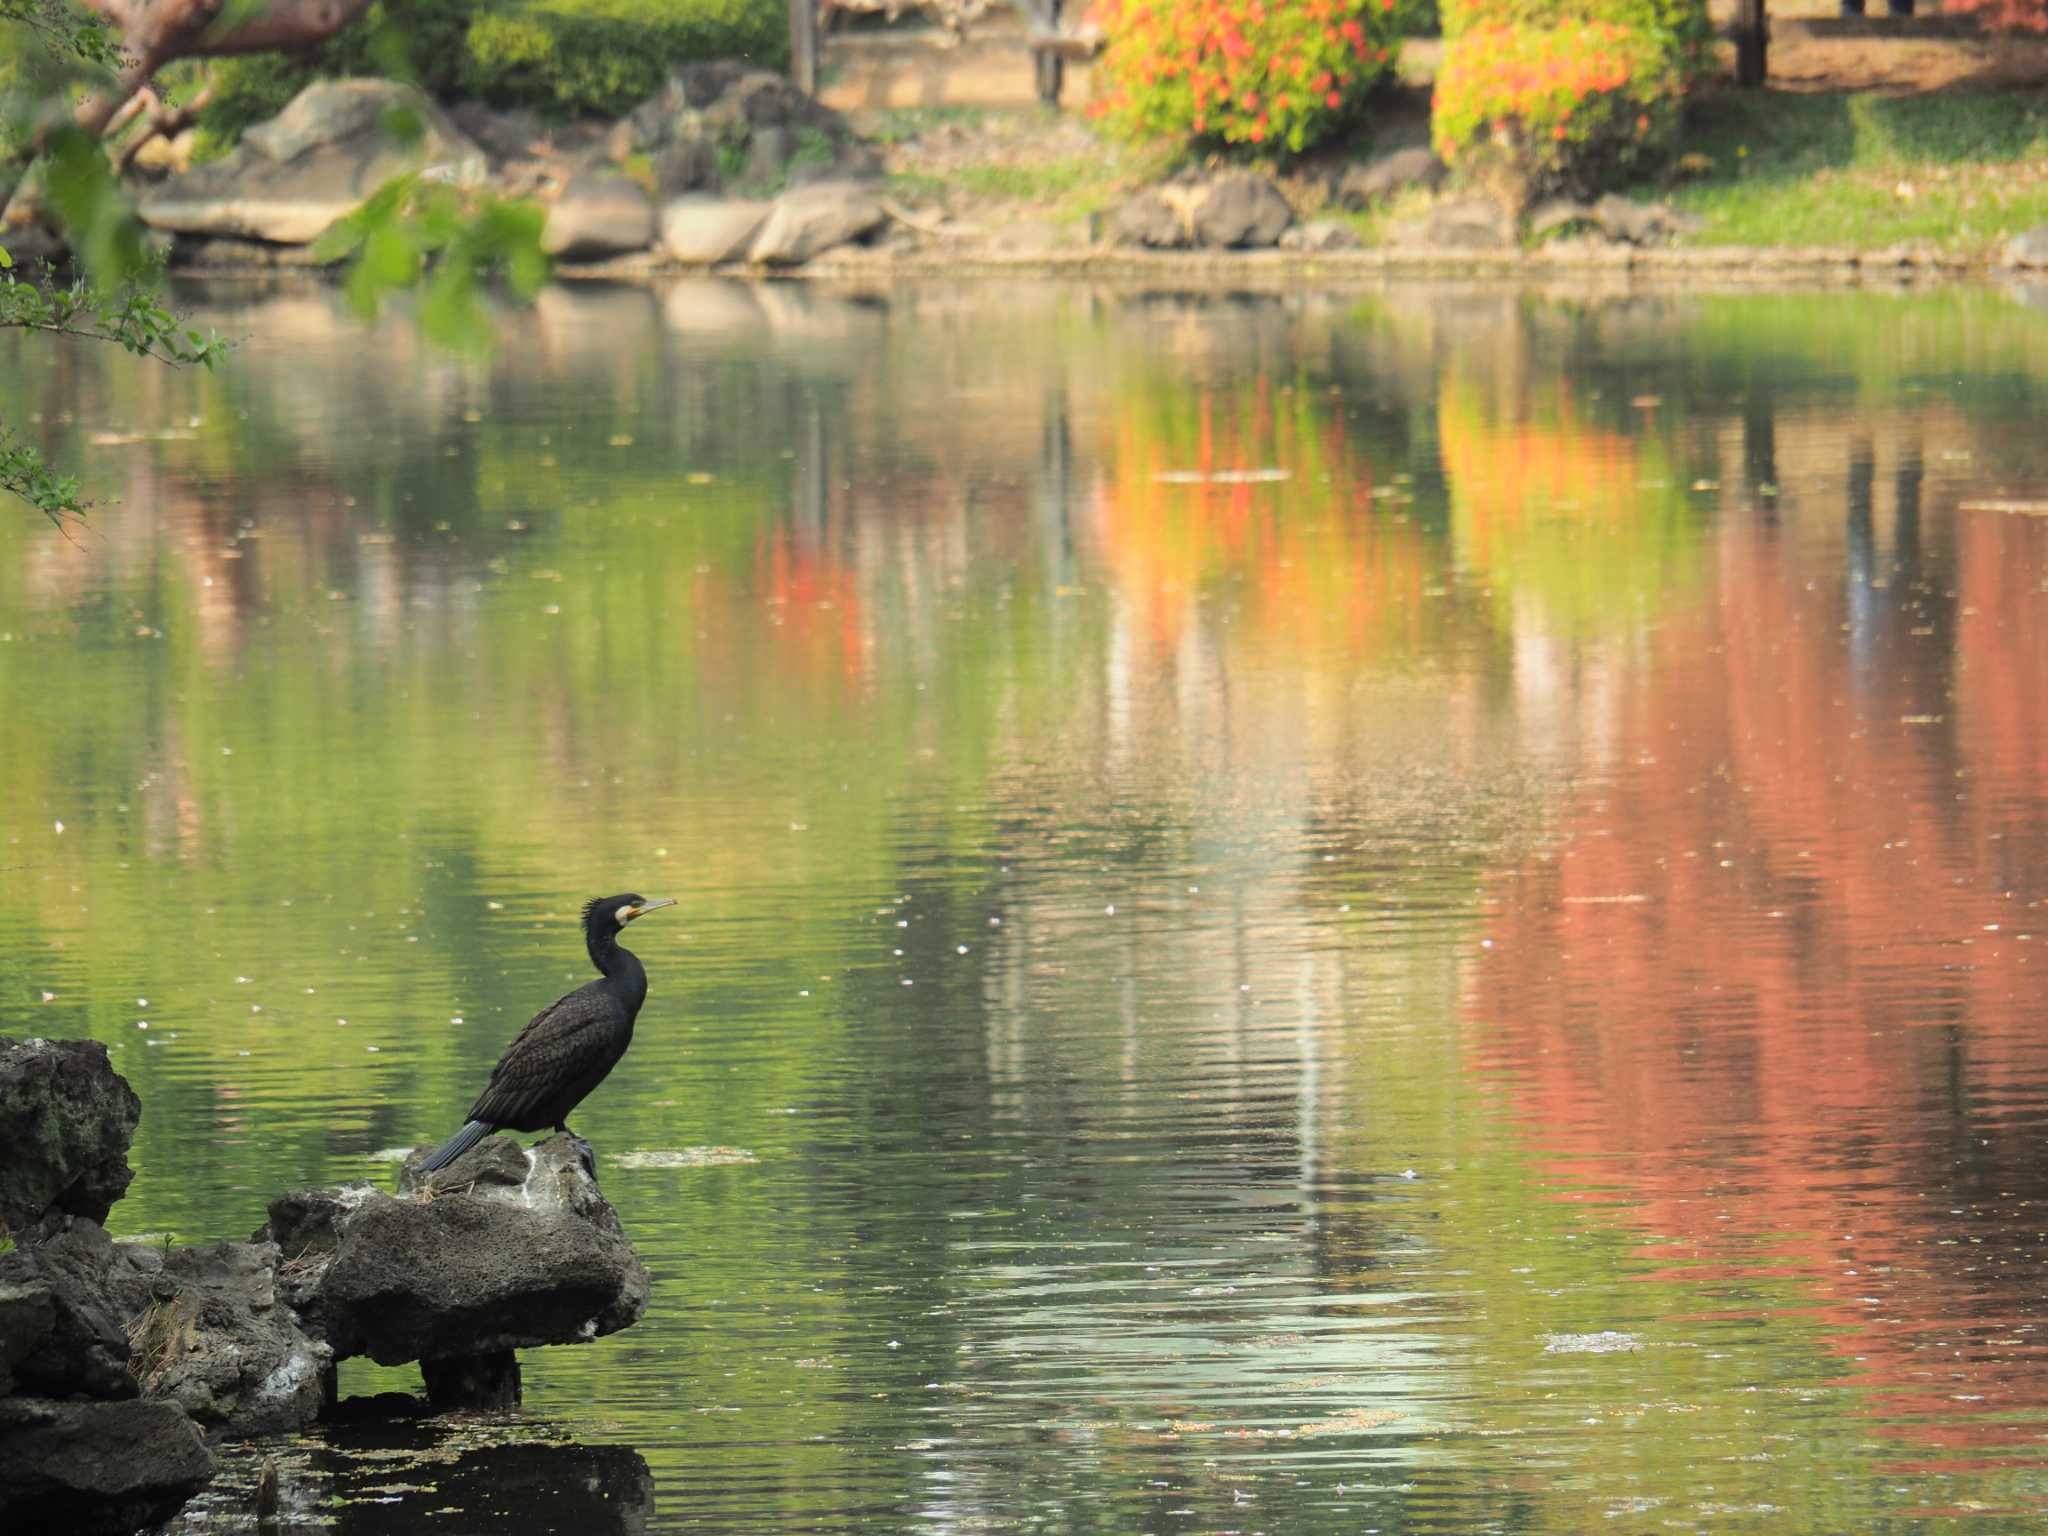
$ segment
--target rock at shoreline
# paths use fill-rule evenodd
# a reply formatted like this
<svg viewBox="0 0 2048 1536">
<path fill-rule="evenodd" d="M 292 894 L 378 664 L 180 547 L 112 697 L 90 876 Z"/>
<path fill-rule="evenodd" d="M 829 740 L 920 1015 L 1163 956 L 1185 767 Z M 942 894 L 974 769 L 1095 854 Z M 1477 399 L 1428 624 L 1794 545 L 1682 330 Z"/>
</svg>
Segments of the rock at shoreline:
<svg viewBox="0 0 2048 1536">
<path fill-rule="evenodd" d="M 1494 202 L 1476 199 L 1460 199 L 1440 204 L 1422 218 L 1399 225 L 1388 233 L 1388 244 L 1448 249 L 1503 250 L 1515 246 L 1517 237 L 1514 220 Z"/>
<path fill-rule="evenodd" d="M 197 1428 L 176 1405 L 135 1399 L 116 1402 L 68 1401 L 17 1397 L 0 1399 L 0 1526 L 10 1530 L 62 1532 L 69 1536 L 122 1536 L 166 1519 L 212 1478 L 215 1464 Z"/>
<path fill-rule="evenodd" d="M 1336 220 L 1320 219 L 1288 230 L 1278 243 L 1286 249 L 1310 252 L 1327 252 L 1358 249 L 1364 244 L 1356 230 Z"/>
<path fill-rule="evenodd" d="M 540 241 L 544 253 L 570 260 L 596 259 L 645 249 L 655 242 L 655 214 L 651 200 L 639 184 L 618 176 L 580 176 L 571 181 L 549 211 Z"/>
<path fill-rule="evenodd" d="M 887 218 L 879 203 L 864 187 L 853 183 L 822 183 L 790 192 L 777 199 L 749 249 L 748 259 L 757 265 L 796 266 L 831 248 L 867 238 L 880 228 Z"/>
<path fill-rule="evenodd" d="M 412 171 L 473 186 L 485 176 L 485 158 L 425 94 L 413 87 L 375 79 L 320 80 L 307 87 L 275 119 L 248 130 L 235 150 L 222 159 L 172 177 L 141 195 L 137 210 L 146 225 L 175 233 L 246 237 L 286 244 L 307 244 L 395 176 Z M 403 127 L 418 130 L 408 141 L 393 129 Z"/>
<path fill-rule="evenodd" d="M 1192 233 L 1199 244 L 1213 248 L 1265 248 L 1273 246 L 1293 222 L 1292 208 L 1272 181 L 1254 172 L 1231 172 L 1209 181 L 1192 204 L 1190 211 Z"/>
<path fill-rule="evenodd" d="M 2048 267 L 2048 226 L 2040 226 L 2013 236 L 2006 241 L 2000 252 L 2000 264 L 2009 267 Z"/>
<path fill-rule="evenodd" d="M 53 1210 L 102 1222 L 134 1177 L 125 1156 L 140 1116 L 140 1103 L 125 1080 L 111 1068 L 106 1047 L 95 1041 L 18 1040 L 0 1035 L 0 1231 L 26 1232 Z"/>
<path fill-rule="evenodd" d="M 136 1397 L 139 1389 L 129 1370 L 130 1349 L 123 1311 L 108 1282 L 116 1260 L 115 1244 L 97 1224 L 83 1218 L 68 1218 L 57 1231 L 0 1257 L 0 1286 L 16 1297 L 17 1306 L 0 1315 L 0 1358 L 9 1358 L 13 1390 L 58 1397 L 80 1394 L 111 1399 Z"/>
<path fill-rule="evenodd" d="M 124 1312 L 143 1391 L 152 1398 L 176 1402 L 200 1423 L 242 1435 L 277 1432 L 310 1424 L 320 1413 L 332 1355 L 305 1335 L 290 1309 L 278 1304 L 277 1275 L 280 1253 L 274 1244 L 221 1242 L 207 1246 L 164 1249 L 121 1243 L 110 1285 Z"/>
<path fill-rule="evenodd" d="M 1160 249 L 1184 248 L 1197 245 L 1219 249 L 1267 248 L 1275 245 L 1293 222 L 1292 207 L 1269 179 L 1252 172 L 1229 172 L 1206 181 L 1180 181 L 1141 190 L 1120 208 L 1110 230 L 1114 243 Z"/>
<path fill-rule="evenodd" d="M 1411 186 L 1433 190 L 1442 184 L 1447 174 L 1446 166 L 1427 146 L 1415 146 L 1390 152 L 1363 164 L 1347 167 L 1338 182 L 1334 198 L 1341 207 L 1356 211 L 1363 210 Z"/>
<path fill-rule="evenodd" d="M 714 265 L 743 258 L 768 215 L 767 203 L 705 195 L 689 195 L 672 200 L 663 208 L 660 220 L 661 243 L 670 256 L 680 262 L 695 265 Z"/>
<path fill-rule="evenodd" d="M 337 1360 L 365 1354 L 382 1364 L 488 1355 L 525 1348 L 584 1342 L 629 1326 L 643 1314 L 649 1295 L 648 1274 L 567 1136 L 558 1134 L 527 1153 L 510 1137 L 492 1137 L 436 1177 L 425 1197 L 395 1198 L 365 1185 L 295 1192 L 276 1199 L 257 1241 L 276 1241 L 284 1253 L 280 1290 L 314 1339 L 326 1342 Z"/>
</svg>

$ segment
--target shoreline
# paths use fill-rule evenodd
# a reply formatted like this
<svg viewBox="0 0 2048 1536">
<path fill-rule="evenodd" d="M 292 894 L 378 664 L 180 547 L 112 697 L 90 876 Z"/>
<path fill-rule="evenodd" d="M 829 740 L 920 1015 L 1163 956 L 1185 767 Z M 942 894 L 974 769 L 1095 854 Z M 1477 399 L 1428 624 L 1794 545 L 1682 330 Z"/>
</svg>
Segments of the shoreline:
<svg viewBox="0 0 2048 1536">
<path fill-rule="evenodd" d="M 2048 261 L 2024 263 L 1912 247 L 1869 250 L 1830 247 L 1636 246 L 1566 240 L 1528 249 L 1484 249 L 1403 245 L 1319 252 L 1286 249 L 1161 251 L 1115 245 L 1014 253 L 983 249 L 841 247 L 793 267 L 768 267 L 743 263 L 687 264 L 651 252 L 601 261 L 556 263 L 552 278 L 563 283 L 647 282 L 714 277 L 770 282 L 807 281 L 1039 278 L 1257 288 L 1367 285 L 1389 280 L 1446 278 L 1503 282 L 1595 277 L 1650 288 L 1707 283 L 1726 290 L 1783 287 L 1912 287 L 1959 281 L 2048 281 Z M 331 281 L 343 269 L 317 266 L 297 248 L 250 245 L 245 260 L 215 243 L 172 269 L 181 278 L 234 278 L 288 274 Z"/>
</svg>

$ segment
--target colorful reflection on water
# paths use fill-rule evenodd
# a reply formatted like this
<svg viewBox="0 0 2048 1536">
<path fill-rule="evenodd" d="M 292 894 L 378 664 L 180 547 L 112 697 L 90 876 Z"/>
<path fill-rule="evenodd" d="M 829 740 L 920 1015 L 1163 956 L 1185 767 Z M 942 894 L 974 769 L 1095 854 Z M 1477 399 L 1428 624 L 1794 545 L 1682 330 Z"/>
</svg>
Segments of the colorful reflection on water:
<svg viewBox="0 0 2048 1536">
<path fill-rule="evenodd" d="M 238 1236 L 287 1185 L 388 1175 L 390 1150 L 444 1135 L 512 1029 L 582 973 L 570 917 L 583 896 L 624 885 L 683 902 L 639 943 L 654 989 L 631 1057 L 576 1119 L 658 1281 L 649 1319 L 624 1336 L 528 1359 L 526 1411 L 477 1425 L 329 1431 L 286 1453 L 302 1517 L 424 1530 L 451 1507 L 500 1529 L 1285 1531 L 1875 1530 L 1951 1517 L 2031 1528 L 2048 1493 L 2048 1371 L 2041 1364 L 2048 1101 L 2048 518 L 1989 508 L 2048 496 L 2037 368 L 2048 316 L 1994 292 L 1580 301 L 1480 290 L 1210 297 L 994 284 L 875 293 L 703 284 L 548 292 L 483 362 L 432 353 L 400 316 L 361 330 L 319 289 L 195 290 L 204 320 L 247 340 L 211 378 L 10 343 L 18 408 L 113 501 L 72 541 L 22 515 L 0 523 L 0 791 L 11 867 L 0 893 L 0 1031 L 104 1037 L 147 1105 L 118 1232 Z M 349 1369 L 345 1392 L 403 1389 L 407 1373 Z M 189 1525 L 235 1528 L 231 1487 Z"/>
</svg>

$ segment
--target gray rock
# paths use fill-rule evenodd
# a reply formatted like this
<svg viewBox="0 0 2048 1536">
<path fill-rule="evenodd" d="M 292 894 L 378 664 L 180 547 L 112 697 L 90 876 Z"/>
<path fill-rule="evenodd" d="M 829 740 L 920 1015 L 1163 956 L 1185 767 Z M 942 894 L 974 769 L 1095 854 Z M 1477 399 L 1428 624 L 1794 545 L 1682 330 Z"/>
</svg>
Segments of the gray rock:
<svg viewBox="0 0 2048 1536">
<path fill-rule="evenodd" d="M 35 1338 L 12 1337 L 5 1348 L 16 1356 L 10 1368 L 16 1390 L 53 1396 L 83 1395 L 111 1399 L 137 1396 L 138 1387 L 128 1368 L 130 1352 L 125 1315 L 108 1282 L 116 1260 L 114 1243 L 96 1223 L 76 1217 L 63 1219 L 57 1229 L 33 1243 L 20 1246 L 0 1258 L 0 1286 L 41 1292 L 47 1300 L 48 1324 Z M 41 1304 L 31 1302 L 19 1320 L 28 1327 L 41 1315 Z"/>
<path fill-rule="evenodd" d="M 395 1198 L 364 1185 L 286 1194 L 271 1204 L 269 1223 L 256 1237 L 281 1247 L 280 1292 L 314 1340 L 328 1343 L 336 1360 L 365 1354 L 382 1364 L 476 1356 L 553 1344 L 581 1343 L 629 1326 L 642 1315 L 650 1292 L 647 1273 L 566 1135 L 556 1135 L 527 1153 L 511 1137 L 492 1137 L 434 1178 L 431 1198 Z"/>
<path fill-rule="evenodd" d="M 122 1536 L 167 1519 L 212 1478 L 215 1464 L 197 1428 L 175 1404 L 135 1400 L 120 1402 L 65 1402 L 19 1397 L 0 1399 L 0 1529 L 63 1532 L 68 1536 Z"/>
<path fill-rule="evenodd" d="M 1355 229 L 1339 221 L 1322 219 L 1289 229 L 1281 238 L 1280 245 L 1284 248 L 1309 252 L 1325 252 L 1362 248 L 1363 242 Z"/>
<path fill-rule="evenodd" d="M 754 126 L 749 134 L 747 166 L 744 175 L 747 182 L 766 185 L 780 185 L 798 148 L 795 131 L 785 122 L 777 121 Z"/>
<path fill-rule="evenodd" d="M 248 130 L 241 145 L 227 156 L 168 179 L 144 193 L 137 204 L 140 218 L 151 227 L 183 234 L 236 236 L 289 244 L 308 244 L 394 177 L 413 171 L 470 186 L 482 181 L 487 159 L 422 92 L 388 81 L 316 81 L 270 123 Z M 386 113 L 402 106 L 422 128 L 417 140 L 404 144 L 385 130 Z"/>
<path fill-rule="evenodd" d="M 828 178 L 845 179 L 877 175 L 880 164 L 839 113 L 796 90 L 784 76 L 737 61 L 723 60 L 689 64 L 672 71 L 662 90 L 622 119 L 607 141 L 615 161 L 641 153 L 651 155 L 658 188 L 663 196 L 721 183 L 720 163 L 736 163 L 736 180 L 759 187 Z"/>
<path fill-rule="evenodd" d="M 2048 266 L 2048 224 L 2016 234 L 2005 243 L 2000 252 L 2001 265 L 2019 267 L 2035 267 Z"/>
<path fill-rule="evenodd" d="M 137 1244 L 121 1244 L 108 1284 L 124 1315 L 142 1389 L 149 1397 L 176 1402 L 202 1424 L 245 1436 L 303 1427 L 318 1417 L 332 1357 L 325 1345 L 309 1340 L 289 1308 L 278 1304 L 277 1275 L 280 1253 L 275 1244 L 222 1242 L 207 1246 L 161 1250 Z"/>
<path fill-rule="evenodd" d="M 1248 171 L 1224 174 L 1207 183 L 1191 206 L 1191 226 L 1195 239 L 1201 245 L 1216 248 L 1265 248 L 1275 245 L 1284 231 L 1293 223 L 1293 210 L 1277 187 L 1265 177 Z"/>
<path fill-rule="evenodd" d="M 1440 204 L 1422 219 L 1409 222 L 1390 232 L 1389 243 L 1453 249 L 1505 249 L 1516 243 L 1515 224 L 1498 205 L 1483 199 L 1461 199 Z"/>
<path fill-rule="evenodd" d="M 1526 214 L 1526 226 L 1531 237 L 1540 238 L 1575 224 L 1591 224 L 1597 222 L 1592 208 L 1588 205 L 1571 198 L 1555 197 L 1538 204 Z"/>
<path fill-rule="evenodd" d="M 1410 186 L 1433 190 L 1442 184 L 1447 173 L 1444 163 L 1426 145 L 1395 150 L 1362 164 L 1348 167 L 1338 181 L 1335 198 L 1341 206 L 1354 210 L 1364 209 Z"/>
<path fill-rule="evenodd" d="M 13 1367 L 39 1347 L 52 1331 L 55 1321 L 54 1304 L 48 1287 L 38 1282 L 0 1282 L 0 1398 L 13 1391 Z"/>
<path fill-rule="evenodd" d="M 530 107 L 496 111 L 484 103 L 464 101 L 448 107 L 448 117 L 457 129 L 477 145 L 495 162 L 522 159 L 532 155 L 545 138 L 545 128 L 537 114 Z"/>
<path fill-rule="evenodd" d="M 1182 248 L 1194 243 L 1184 188 L 1153 187 L 1139 191 L 1119 209 L 1111 225 L 1110 238 L 1116 244 L 1161 249 Z"/>
<path fill-rule="evenodd" d="M 876 199 L 857 183 L 830 182 L 796 189 L 777 199 L 749 250 L 749 260 L 757 264 L 779 266 L 798 265 L 831 248 L 870 236 L 887 218 Z"/>
<path fill-rule="evenodd" d="M 679 139 L 665 145 L 652 157 L 652 169 L 658 192 L 665 197 L 701 188 L 716 187 L 719 177 L 717 148 L 707 138 Z"/>
<path fill-rule="evenodd" d="M 0 1035 L 0 1231 L 26 1232 L 53 1210 L 103 1221 L 134 1176 L 125 1156 L 140 1116 L 140 1103 L 125 1080 L 111 1068 L 106 1047 L 95 1041 L 18 1040 Z"/>
<path fill-rule="evenodd" d="M 1661 203 L 1639 203 L 1611 192 L 1603 196 L 1593 205 L 1592 214 L 1604 233 L 1612 240 L 1638 245 L 1658 243 L 1699 227 L 1700 222 L 1696 217 L 1680 213 Z"/>
<path fill-rule="evenodd" d="M 677 198 L 663 208 L 660 220 L 661 244 L 675 260 L 696 265 L 713 265 L 742 258 L 768 215 L 767 203 L 700 195 Z"/>
<path fill-rule="evenodd" d="M 636 183 L 620 177 L 589 176 L 573 179 L 549 212 L 540 241 L 545 253 L 571 260 L 599 258 L 648 248 L 655 239 L 655 209 L 646 191 Z"/>
</svg>

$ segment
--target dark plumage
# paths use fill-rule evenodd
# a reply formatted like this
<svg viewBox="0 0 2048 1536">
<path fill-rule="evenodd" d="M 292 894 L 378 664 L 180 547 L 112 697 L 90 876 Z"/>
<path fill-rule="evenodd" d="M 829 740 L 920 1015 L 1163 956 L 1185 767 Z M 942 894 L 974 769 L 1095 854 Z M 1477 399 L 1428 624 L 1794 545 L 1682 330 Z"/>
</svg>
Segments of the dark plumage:
<svg viewBox="0 0 2048 1536">
<path fill-rule="evenodd" d="M 670 899 L 650 903 L 639 895 L 627 894 L 588 902 L 583 917 L 587 951 L 601 976 L 561 998 L 535 1016 L 500 1056 L 487 1085 L 468 1111 L 464 1127 L 420 1164 L 420 1172 L 432 1172 L 452 1163 L 484 1137 L 499 1129 L 567 1131 L 566 1117 L 613 1068 L 631 1043 L 635 1019 L 646 996 L 647 978 L 639 959 L 617 943 L 623 926 L 648 912 L 676 904 Z"/>
</svg>

